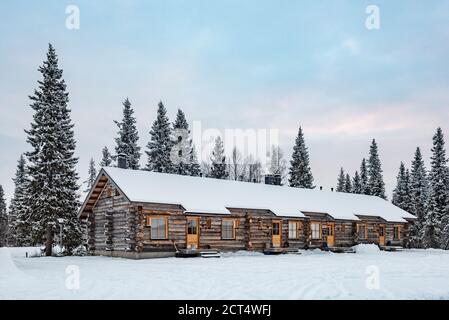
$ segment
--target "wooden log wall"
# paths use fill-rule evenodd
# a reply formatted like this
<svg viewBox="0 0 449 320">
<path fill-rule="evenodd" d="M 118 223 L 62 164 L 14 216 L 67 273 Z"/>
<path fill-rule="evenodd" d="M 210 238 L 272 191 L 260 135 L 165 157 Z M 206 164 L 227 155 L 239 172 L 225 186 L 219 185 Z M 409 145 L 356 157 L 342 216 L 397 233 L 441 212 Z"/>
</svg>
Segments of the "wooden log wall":
<svg viewBox="0 0 449 320">
<path fill-rule="evenodd" d="M 130 204 L 124 195 L 109 182 L 107 182 L 100 195 L 88 218 L 90 223 L 88 244 L 89 242 L 89 250 L 115 250 L 122 251 L 127 250 L 135 241 L 135 237 L 131 225 L 135 225 L 133 216 L 133 212 L 130 212 Z"/>
</svg>

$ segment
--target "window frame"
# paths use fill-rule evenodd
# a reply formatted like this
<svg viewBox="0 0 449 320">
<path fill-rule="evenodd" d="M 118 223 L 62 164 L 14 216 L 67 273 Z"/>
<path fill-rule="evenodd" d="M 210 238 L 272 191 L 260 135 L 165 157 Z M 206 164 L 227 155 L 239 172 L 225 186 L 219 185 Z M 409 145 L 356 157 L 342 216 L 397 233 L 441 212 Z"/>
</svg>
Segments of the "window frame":
<svg viewBox="0 0 449 320">
<path fill-rule="evenodd" d="M 322 240 L 322 224 L 319 222 L 311 222 L 310 225 L 311 235 L 311 239 L 314 240 Z M 314 231 L 317 232 L 318 232 L 319 237 L 314 237 Z M 318 230 L 314 230 L 313 226 L 315 225 L 318 225 Z"/>
<path fill-rule="evenodd" d="M 299 222 L 297 221 L 288 221 L 288 238 L 291 239 L 298 239 L 299 237 Z M 291 231 L 293 231 L 294 229 L 294 237 L 291 236 Z M 293 229 L 289 226 L 294 225 L 294 227 Z"/>
<path fill-rule="evenodd" d="M 236 220 L 234 219 L 222 219 L 221 224 L 221 239 L 224 240 L 235 240 L 236 238 Z M 224 229 L 225 223 L 232 223 L 232 237 L 225 237 Z"/>
<path fill-rule="evenodd" d="M 393 240 L 396 241 L 400 241 L 401 239 L 401 226 L 399 225 L 394 225 L 393 228 Z M 396 229 L 397 231 L 397 238 L 396 235 Z"/>
<path fill-rule="evenodd" d="M 150 240 L 168 240 L 168 217 L 166 216 L 147 216 L 147 221 L 146 225 L 150 227 Z M 164 220 L 165 226 L 165 230 L 164 237 L 159 237 L 159 233 L 157 238 L 156 236 L 155 238 L 155 234 L 153 230 L 155 230 L 155 227 L 153 227 L 153 220 Z"/>
<path fill-rule="evenodd" d="M 357 224 L 357 230 L 358 238 L 361 240 L 367 240 L 368 238 L 368 231 L 367 224 Z M 360 228 L 363 227 L 364 229 L 364 237 L 361 237 Z"/>
</svg>

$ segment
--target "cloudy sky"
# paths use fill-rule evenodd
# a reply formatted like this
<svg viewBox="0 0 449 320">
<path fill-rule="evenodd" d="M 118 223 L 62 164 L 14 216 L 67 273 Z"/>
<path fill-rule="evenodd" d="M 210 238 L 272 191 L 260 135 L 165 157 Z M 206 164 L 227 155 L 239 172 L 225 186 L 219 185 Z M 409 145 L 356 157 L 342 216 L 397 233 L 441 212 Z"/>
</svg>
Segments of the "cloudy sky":
<svg viewBox="0 0 449 320">
<path fill-rule="evenodd" d="M 431 139 L 437 125 L 449 133 L 449 1 L 433 0 L 384 1 L 380 0 L 362 1 L 227 0 L 127 1 L 42 1 L 2 0 L 0 5 L 0 181 L 9 197 L 13 189 L 12 181 L 18 156 L 28 149 L 23 129 L 28 128 L 32 115 L 27 95 L 32 94 L 40 75 L 36 69 L 43 62 L 49 41 L 56 47 L 68 86 L 73 120 L 75 124 L 80 177 L 85 178 L 90 157 L 100 160 L 102 146 L 112 147 L 116 129 L 113 120 L 121 117 L 122 101 L 128 96 L 135 107 L 142 148 L 146 145 L 150 126 L 155 117 L 157 103 L 161 100 L 165 103 L 172 121 L 178 107 L 184 110 L 189 122 L 200 121 L 203 129 L 278 129 L 280 145 L 290 159 L 294 139 L 300 124 L 304 129 L 316 185 L 328 188 L 334 185 L 340 166 L 353 173 L 367 154 L 372 137 L 378 141 L 388 192 L 392 190 L 400 160 L 409 164 L 416 147 L 421 146 L 427 159 L 430 155 Z M 366 7 L 373 4 L 380 8 L 380 30 L 370 30 L 365 27 Z M 78 6 L 80 13 L 80 30 L 66 29 L 66 7 L 71 4 Z"/>
</svg>

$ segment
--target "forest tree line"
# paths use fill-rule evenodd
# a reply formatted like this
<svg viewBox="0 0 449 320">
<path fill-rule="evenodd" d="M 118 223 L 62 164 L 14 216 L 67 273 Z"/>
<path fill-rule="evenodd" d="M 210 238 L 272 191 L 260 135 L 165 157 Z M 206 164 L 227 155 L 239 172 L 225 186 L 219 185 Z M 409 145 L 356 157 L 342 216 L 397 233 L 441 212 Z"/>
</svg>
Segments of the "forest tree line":
<svg viewBox="0 0 449 320">
<path fill-rule="evenodd" d="M 85 192 L 89 191 L 98 174 L 94 158 L 89 161 L 88 176 L 82 186 L 78 185 L 78 174 L 75 169 L 78 159 L 74 155 L 76 146 L 68 101 L 68 95 L 55 50 L 50 43 L 46 61 L 39 69 L 43 79 L 38 81 L 38 87 L 30 97 L 33 113 L 33 120 L 29 129 L 25 130 L 30 150 L 19 157 L 14 178 L 15 190 L 8 209 L 0 184 L 0 245 L 25 246 L 46 243 L 46 253 L 51 255 L 52 247 L 56 242 L 63 244 L 68 253 L 83 243 L 84 226 L 77 218 L 77 211 L 80 205 L 79 195 L 80 187 Z M 183 111 L 178 109 L 175 121 L 171 124 L 163 102 L 158 103 L 156 118 L 149 131 L 149 140 L 143 153 L 138 143 L 139 135 L 131 102 L 127 97 L 123 103 L 122 119 L 114 122 L 118 129 L 112 152 L 106 145 L 101 151 L 100 167 L 114 166 L 119 155 L 125 157 L 128 169 L 145 170 L 166 173 L 261 183 L 264 174 L 278 175 L 287 186 L 314 189 L 315 185 L 303 131 L 299 126 L 290 161 L 286 160 L 282 149 L 278 146 L 271 146 L 269 165 L 265 169 L 260 160 L 251 155 L 243 157 L 241 152 L 234 146 L 230 158 L 226 157 L 222 139 L 217 135 L 209 161 L 199 161 L 196 151 L 191 139 L 188 122 Z M 449 240 L 449 173 L 442 129 L 438 128 L 434 137 L 430 171 L 426 170 L 420 148 L 417 148 L 409 170 L 401 163 L 392 199 L 394 204 L 416 216 L 417 220 L 411 231 L 412 244 L 416 247 L 447 249 Z M 369 159 L 362 159 L 360 168 L 351 177 L 342 167 L 339 173 L 335 191 L 376 196 L 386 199 L 382 168 L 377 143 L 373 138 L 369 151 Z M 140 162 L 142 155 L 146 155 L 146 165 L 141 169 Z M 63 230 L 62 239 L 58 239 L 61 226 Z"/>
</svg>

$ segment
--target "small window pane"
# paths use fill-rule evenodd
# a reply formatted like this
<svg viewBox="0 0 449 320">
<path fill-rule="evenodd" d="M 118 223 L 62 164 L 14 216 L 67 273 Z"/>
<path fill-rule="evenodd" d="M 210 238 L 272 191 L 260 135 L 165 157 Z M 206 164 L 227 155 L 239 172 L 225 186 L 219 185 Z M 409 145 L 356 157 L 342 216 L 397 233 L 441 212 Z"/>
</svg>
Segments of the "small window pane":
<svg viewBox="0 0 449 320">
<path fill-rule="evenodd" d="M 394 228 L 394 240 L 400 240 L 400 227 L 396 226 Z"/>
<path fill-rule="evenodd" d="M 223 220 L 222 223 L 222 239 L 234 239 L 234 221 L 232 220 Z"/>
<path fill-rule="evenodd" d="M 366 226 L 364 225 L 360 225 L 359 228 L 359 232 L 358 230 L 359 236 L 359 238 L 362 239 L 367 239 L 367 233 Z"/>
<path fill-rule="evenodd" d="M 296 239 L 297 237 L 297 223 L 295 222 L 289 222 L 289 238 L 292 239 Z"/>
<path fill-rule="evenodd" d="M 312 223 L 311 225 L 312 239 L 321 239 L 320 230 L 320 224 L 318 223 Z"/>
<path fill-rule="evenodd" d="M 273 235 L 279 235 L 280 233 L 280 226 L 279 222 L 274 222 L 273 225 L 273 229 L 272 231 Z"/>
<path fill-rule="evenodd" d="M 167 228 L 166 222 L 167 224 L 166 218 L 151 218 L 151 239 L 166 239 L 166 226 Z"/>
<path fill-rule="evenodd" d="M 195 219 L 191 219 L 193 220 L 188 220 L 188 234 L 191 235 L 196 235 L 197 233 L 197 220 Z"/>
</svg>

